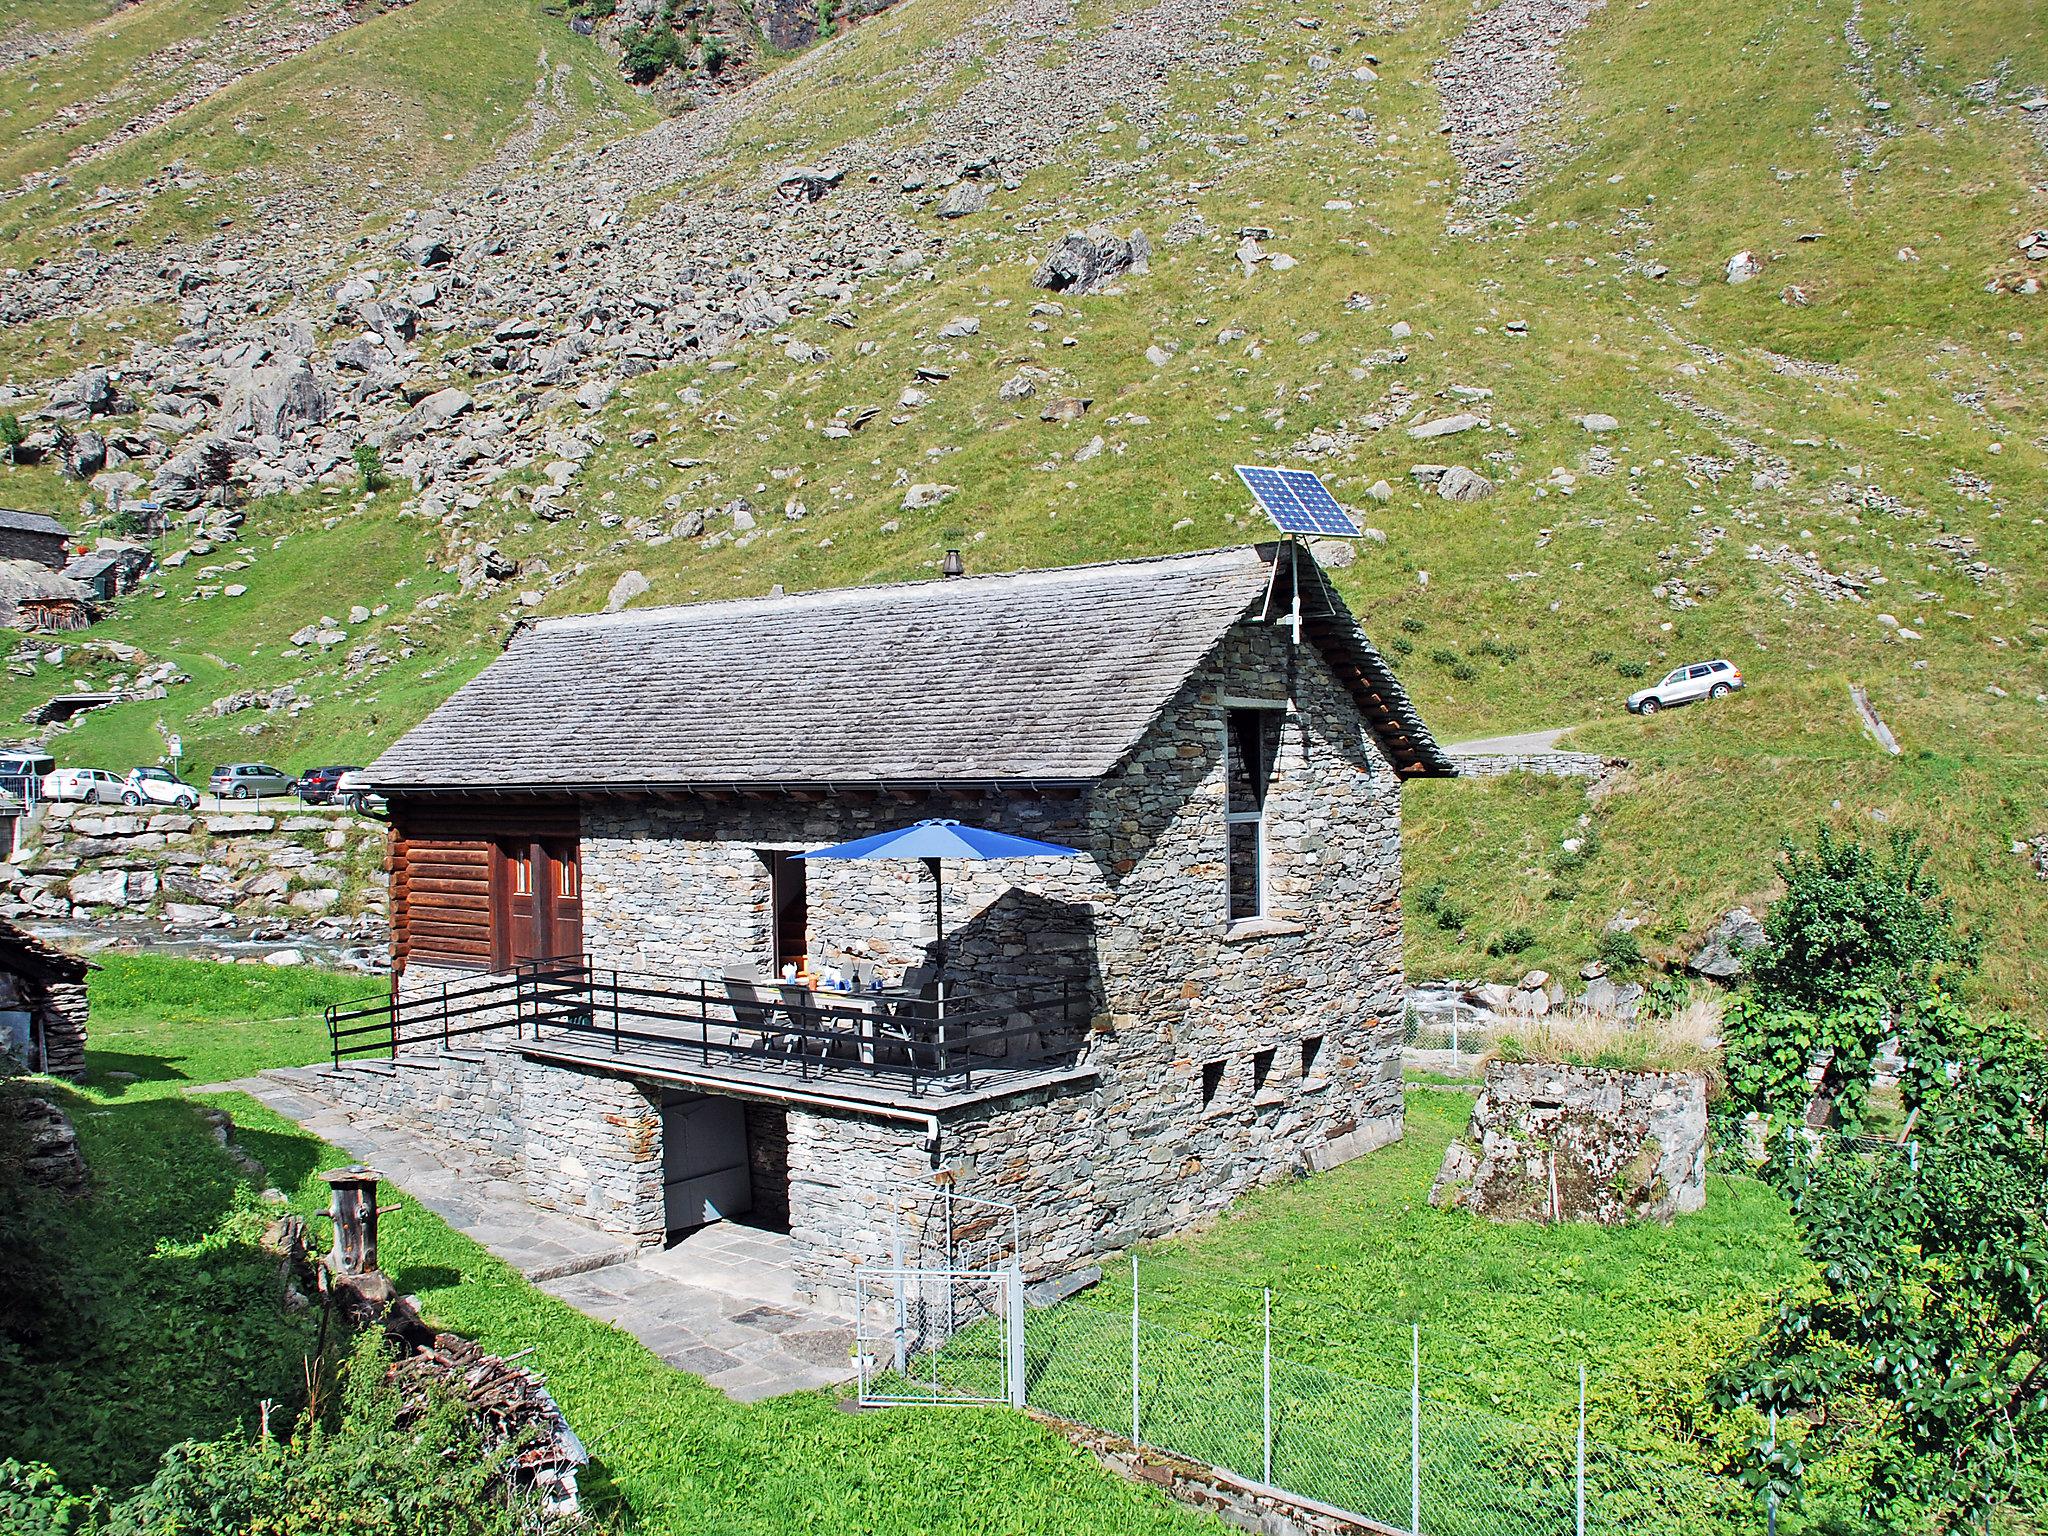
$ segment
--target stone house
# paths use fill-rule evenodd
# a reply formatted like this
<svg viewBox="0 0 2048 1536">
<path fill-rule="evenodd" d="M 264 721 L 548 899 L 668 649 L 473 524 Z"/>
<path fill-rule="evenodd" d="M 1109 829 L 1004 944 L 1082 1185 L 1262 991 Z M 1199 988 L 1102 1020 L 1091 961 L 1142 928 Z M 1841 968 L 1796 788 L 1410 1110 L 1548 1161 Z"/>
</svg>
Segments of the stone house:
<svg viewBox="0 0 2048 1536">
<path fill-rule="evenodd" d="M 54 571 L 62 569 L 71 558 L 70 535 L 56 518 L 46 513 L 0 507 L 0 559 L 30 561 Z"/>
<path fill-rule="evenodd" d="M 0 917 L 0 1056 L 9 1057 L 29 1071 L 75 1078 L 83 1075 L 88 1013 L 86 977 L 92 966 L 87 960 L 41 940 L 11 921 Z"/>
<path fill-rule="evenodd" d="M 651 1244 L 709 1218 L 731 1215 L 788 1231 L 814 1294 L 834 1291 L 851 1263 L 885 1257 L 890 1191 L 940 1187 L 1017 1206 L 1021 1262 L 1034 1279 L 1075 1271 L 1108 1251 L 1205 1222 L 1247 1188 L 1354 1157 L 1401 1134 L 1400 783 L 1452 771 L 1400 686 L 1304 548 L 1277 546 L 541 621 L 371 767 L 390 804 L 395 1029 L 405 1039 L 494 1025 L 396 1071 L 334 1075 L 326 1091 L 454 1142 L 523 1179 L 532 1198 Z M 929 818 L 947 818 L 1075 847 L 1083 856 L 947 865 L 944 950 L 934 944 L 933 885 L 919 863 L 798 861 L 793 854 Z M 791 967 L 872 976 L 880 994 L 837 997 L 776 979 Z"/>
</svg>

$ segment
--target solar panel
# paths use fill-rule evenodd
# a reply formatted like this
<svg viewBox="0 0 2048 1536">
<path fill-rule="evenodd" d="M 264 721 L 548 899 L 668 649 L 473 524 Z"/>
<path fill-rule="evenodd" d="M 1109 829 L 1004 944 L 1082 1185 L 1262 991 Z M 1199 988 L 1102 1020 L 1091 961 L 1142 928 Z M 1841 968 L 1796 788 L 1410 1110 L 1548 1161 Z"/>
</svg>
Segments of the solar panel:
<svg viewBox="0 0 2048 1536">
<path fill-rule="evenodd" d="M 1237 465 L 1236 472 L 1275 525 L 1284 533 L 1352 538 L 1362 537 L 1359 529 L 1314 473 L 1298 470 Z"/>
</svg>

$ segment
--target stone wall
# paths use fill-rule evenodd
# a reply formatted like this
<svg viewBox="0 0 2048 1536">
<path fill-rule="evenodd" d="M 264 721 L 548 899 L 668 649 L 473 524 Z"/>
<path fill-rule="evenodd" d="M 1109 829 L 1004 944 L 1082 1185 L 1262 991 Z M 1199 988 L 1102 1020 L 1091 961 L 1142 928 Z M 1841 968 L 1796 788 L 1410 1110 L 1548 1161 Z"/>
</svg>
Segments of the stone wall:
<svg viewBox="0 0 2048 1536">
<path fill-rule="evenodd" d="M 187 812 L 159 807 L 127 809 L 57 801 L 43 805 L 14 863 L 0 868 L 0 916 L 52 920 L 150 916 L 170 926 L 201 930 L 251 919 L 282 920 L 383 942 L 386 910 L 383 864 L 386 830 L 376 821 L 332 812 Z"/>
<path fill-rule="evenodd" d="M 509 1044 L 486 1041 L 471 1048 L 402 1057 L 397 1063 L 360 1063 L 316 1072 L 305 1085 L 321 1096 L 465 1153 L 489 1176 L 520 1180 L 535 1205 L 587 1218 L 601 1228 L 655 1246 L 665 1238 L 659 1090 L 604 1074 L 523 1060 Z"/>
<path fill-rule="evenodd" d="M 1703 1207 L 1707 1124 L 1705 1081 L 1694 1074 L 1620 1071 L 1557 1064 L 1492 1061 L 1464 1138 L 1451 1144 L 1431 1193 L 1432 1204 L 1465 1207 L 1500 1220 L 1582 1220 L 1610 1224 L 1643 1218 L 1662 1220 Z"/>
<path fill-rule="evenodd" d="M 1628 767 L 1627 760 L 1593 753 L 1561 751 L 1541 751 L 1522 753 L 1461 753 L 1453 750 L 1450 755 L 1460 777 L 1491 777 L 1518 773 L 1603 779 Z"/>
</svg>

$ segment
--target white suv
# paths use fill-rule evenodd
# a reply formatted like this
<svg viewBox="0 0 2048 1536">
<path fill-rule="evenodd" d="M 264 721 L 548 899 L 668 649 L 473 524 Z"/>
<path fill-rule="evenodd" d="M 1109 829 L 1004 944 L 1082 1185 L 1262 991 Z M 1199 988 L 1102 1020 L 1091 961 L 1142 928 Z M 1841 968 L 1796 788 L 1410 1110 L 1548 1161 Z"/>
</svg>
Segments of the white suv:
<svg viewBox="0 0 2048 1536">
<path fill-rule="evenodd" d="M 1743 679 L 1738 669 L 1725 659 L 1717 659 L 1710 662 L 1684 665 L 1674 668 L 1656 684 L 1631 694 L 1626 705 L 1632 713 L 1650 715 L 1661 709 L 1709 698 L 1718 699 L 1743 686 Z"/>
</svg>

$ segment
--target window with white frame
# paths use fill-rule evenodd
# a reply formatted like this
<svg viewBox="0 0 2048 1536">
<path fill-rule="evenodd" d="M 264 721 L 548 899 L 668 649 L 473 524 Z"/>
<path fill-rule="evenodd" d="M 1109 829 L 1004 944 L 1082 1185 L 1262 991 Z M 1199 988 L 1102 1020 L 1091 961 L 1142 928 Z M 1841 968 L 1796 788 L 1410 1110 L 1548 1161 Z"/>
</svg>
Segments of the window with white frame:
<svg viewBox="0 0 2048 1536">
<path fill-rule="evenodd" d="M 1267 860 L 1265 806 L 1280 734 L 1281 712 L 1275 708 L 1233 707 L 1226 711 L 1226 830 L 1228 849 L 1228 916 L 1231 922 L 1264 916 L 1266 911 Z"/>
</svg>

